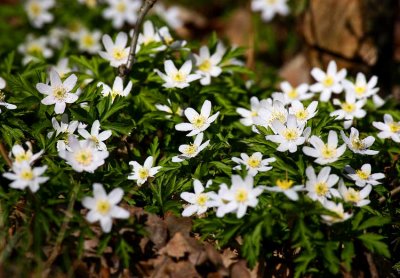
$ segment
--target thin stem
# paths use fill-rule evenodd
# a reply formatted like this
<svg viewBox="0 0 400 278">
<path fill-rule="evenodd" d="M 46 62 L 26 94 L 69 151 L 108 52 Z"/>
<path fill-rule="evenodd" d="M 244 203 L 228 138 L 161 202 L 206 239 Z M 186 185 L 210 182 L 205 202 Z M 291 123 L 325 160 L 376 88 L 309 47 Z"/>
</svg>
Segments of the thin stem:
<svg viewBox="0 0 400 278">
<path fill-rule="evenodd" d="M 124 79 L 131 72 L 133 64 L 135 63 L 136 49 L 139 35 L 139 31 L 145 17 L 148 12 L 153 6 L 157 1 L 158 0 L 144 0 L 144 1 L 139 11 L 138 18 L 135 25 L 134 29 L 134 33 L 131 42 L 129 54 L 127 64 L 122 65 L 118 68 L 119 76 Z"/>
<path fill-rule="evenodd" d="M 0 152 L 2 157 L 3 157 L 7 164 L 11 169 L 12 166 L 12 162 L 8 155 L 8 153 L 4 146 L 2 142 L 0 142 Z"/>
<path fill-rule="evenodd" d="M 390 191 L 389 196 L 391 197 L 399 193 L 400 193 L 400 186 L 397 187 Z M 378 200 L 380 204 L 386 201 L 386 197 L 382 196 L 382 197 L 378 199 L 380 200 Z"/>
<path fill-rule="evenodd" d="M 76 183 L 73 188 L 71 196 L 69 202 L 67 210 L 64 217 L 62 225 L 58 234 L 57 237 L 55 245 L 52 251 L 45 264 L 45 267 L 44 272 L 42 277 L 47 277 L 47 276 L 50 272 L 50 268 L 54 261 L 60 253 L 62 241 L 64 240 L 65 234 L 72 216 L 74 206 L 78 193 L 80 187 L 80 183 Z"/>
</svg>

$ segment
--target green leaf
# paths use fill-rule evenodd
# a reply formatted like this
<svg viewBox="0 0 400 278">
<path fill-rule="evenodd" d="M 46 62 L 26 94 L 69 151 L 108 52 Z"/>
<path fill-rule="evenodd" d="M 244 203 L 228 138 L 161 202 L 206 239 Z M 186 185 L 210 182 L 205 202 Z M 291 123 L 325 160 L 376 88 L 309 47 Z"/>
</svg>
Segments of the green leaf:
<svg viewBox="0 0 400 278">
<path fill-rule="evenodd" d="M 390 253 L 388 247 L 385 242 L 380 241 L 385 238 L 384 236 L 372 233 L 366 233 L 359 236 L 358 237 L 363 243 L 365 247 L 369 249 L 370 251 L 375 252 L 388 258 L 390 258 Z"/>
</svg>

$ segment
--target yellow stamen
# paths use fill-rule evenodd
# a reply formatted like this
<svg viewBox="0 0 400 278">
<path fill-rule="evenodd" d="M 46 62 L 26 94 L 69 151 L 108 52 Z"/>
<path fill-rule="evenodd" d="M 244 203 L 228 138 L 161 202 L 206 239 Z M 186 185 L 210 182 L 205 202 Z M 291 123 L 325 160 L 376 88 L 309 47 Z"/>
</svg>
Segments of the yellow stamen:
<svg viewBox="0 0 400 278">
<path fill-rule="evenodd" d="M 247 165 L 248 163 L 249 167 L 254 168 L 258 168 L 260 166 L 261 160 L 252 156 L 247 160 Z"/>
<path fill-rule="evenodd" d="M 42 13 L 42 9 L 40 5 L 36 2 L 32 2 L 29 7 L 30 10 L 33 16 L 37 17 Z"/>
<path fill-rule="evenodd" d="M 359 96 L 363 96 L 366 90 L 366 87 L 364 86 L 355 86 L 355 90 L 354 88 L 356 94 Z"/>
<path fill-rule="evenodd" d="M 97 200 L 96 208 L 97 212 L 98 212 L 103 215 L 104 215 L 108 214 L 111 208 L 111 206 L 108 200 L 99 200 L 98 202 Z"/>
<path fill-rule="evenodd" d="M 192 122 L 192 123 L 196 128 L 200 128 L 204 126 L 202 125 L 204 125 L 206 121 L 204 117 L 200 115 L 196 117 L 195 117 Z"/>
<path fill-rule="evenodd" d="M 248 191 L 246 189 L 242 188 L 241 188 L 237 190 L 235 196 L 236 201 L 243 203 L 243 202 L 247 201 L 248 197 Z"/>
<path fill-rule="evenodd" d="M 287 139 L 286 140 L 290 141 L 294 141 L 294 140 L 298 139 L 299 135 L 297 130 L 296 129 L 288 128 L 283 132 L 283 136 Z"/>
<path fill-rule="evenodd" d="M 207 194 L 203 193 L 202 193 L 197 197 L 196 202 L 199 206 L 205 206 L 205 205 L 208 200 L 209 199 Z"/>
<path fill-rule="evenodd" d="M 356 173 L 359 178 L 363 180 L 367 180 L 369 178 L 370 174 L 364 171 L 360 170 L 356 170 Z"/>
<path fill-rule="evenodd" d="M 67 93 L 66 90 L 63 86 L 59 86 L 53 89 L 53 95 L 56 99 L 60 100 L 64 100 Z"/>
<path fill-rule="evenodd" d="M 286 180 L 282 180 L 280 179 L 276 181 L 276 185 L 280 188 L 284 190 L 286 190 L 292 187 L 294 183 L 294 181 L 285 179 Z"/>
<path fill-rule="evenodd" d="M 28 169 L 30 170 L 25 170 L 21 171 L 20 176 L 21 179 L 26 180 L 32 180 L 34 176 L 32 170 Z"/>
<path fill-rule="evenodd" d="M 324 158 L 327 159 L 332 158 L 336 156 L 337 150 L 334 148 L 330 148 L 326 143 L 322 149 L 321 153 Z"/>
<path fill-rule="evenodd" d="M 298 97 L 298 93 L 296 89 L 292 89 L 287 95 L 290 99 L 296 99 Z"/>
<path fill-rule="evenodd" d="M 204 72 L 209 72 L 211 69 L 212 65 L 209 59 L 204 60 L 198 67 L 199 69 L 200 70 Z"/>
<path fill-rule="evenodd" d="M 324 82 L 322 82 L 325 87 L 330 87 L 334 84 L 334 80 L 331 76 L 327 76 L 323 81 Z"/>
<path fill-rule="evenodd" d="M 315 184 L 315 192 L 316 192 L 318 196 L 325 196 L 327 193 L 329 189 L 327 184 L 324 182 L 319 182 Z"/>
<path fill-rule="evenodd" d="M 300 120 L 306 120 L 308 118 L 309 114 L 309 112 L 307 110 L 303 109 L 304 110 L 300 110 L 295 113 L 296 118 Z"/>
<path fill-rule="evenodd" d="M 345 197 L 345 198 L 347 201 L 356 203 L 360 201 L 360 197 L 359 192 L 353 189 L 354 188 L 349 188 Z"/>
<path fill-rule="evenodd" d="M 400 124 L 396 122 L 392 122 L 394 123 L 390 123 L 389 126 L 391 132 L 396 133 L 400 132 Z"/>
<path fill-rule="evenodd" d="M 356 107 L 354 103 L 349 103 L 345 102 L 344 104 L 343 102 L 341 106 L 342 108 L 345 112 L 350 113 L 354 111 Z"/>
<path fill-rule="evenodd" d="M 181 72 L 178 71 L 175 75 L 172 76 L 172 79 L 176 82 L 184 82 L 186 79 L 186 75 L 181 73 Z"/>
<path fill-rule="evenodd" d="M 113 54 L 113 58 L 117 60 L 122 60 L 126 58 L 127 56 L 126 50 L 125 52 L 124 49 L 122 49 L 118 47 L 116 47 L 115 49 L 114 47 Z"/>
<path fill-rule="evenodd" d="M 190 144 L 192 145 L 187 146 L 185 150 L 184 149 L 184 154 L 188 155 L 192 155 L 196 153 L 198 148 L 198 146 L 196 145 Z"/>
<path fill-rule="evenodd" d="M 140 179 L 147 179 L 149 175 L 149 170 L 143 167 L 138 170 L 138 174 Z"/>
<path fill-rule="evenodd" d="M 87 166 L 91 164 L 93 160 L 93 155 L 91 151 L 89 150 L 81 150 L 77 152 L 74 157 L 75 157 L 75 160 L 80 164 Z"/>
</svg>

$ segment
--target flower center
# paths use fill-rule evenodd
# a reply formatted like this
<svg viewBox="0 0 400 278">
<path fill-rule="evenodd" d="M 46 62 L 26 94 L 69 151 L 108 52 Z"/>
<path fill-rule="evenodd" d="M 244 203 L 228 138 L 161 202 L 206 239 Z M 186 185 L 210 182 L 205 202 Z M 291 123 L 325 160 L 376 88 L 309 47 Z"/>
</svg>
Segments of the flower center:
<svg viewBox="0 0 400 278">
<path fill-rule="evenodd" d="M 271 5 L 276 4 L 277 0 L 266 0 L 266 3 Z"/>
<path fill-rule="evenodd" d="M 15 158 L 15 161 L 18 163 L 20 163 L 24 161 L 28 161 L 30 159 L 31 155 L 27 152 L 24 153 L 19 155 L 18 154 Z"/>
<path fill-rule="evenodd" d="M 355 191 L 353 188 L 349 188 L 347 192 L 346 196 L 345 200 L 346 198 L 349 202 L 353 202 L 356 203 L 360 201 L 360 197 L 359 192 Z"/>
<path fill-rule="evenodd" d="M 321 153 L 324 158 L 327 159 L 331 158 L 336 156 L 337 151 L 336 148 L 330 148 L 326 143 L 322 149 Z"/>
<path fill-rule="evenodd" d="M 96 144 L 97 146 L 99 144 L 100 140 L 95 136 L 91 136 L 90 140 Z"/>
<path fill-rule="evenodd" d="M 125 3 L 121 1 L 122 2 L 119 2 L 116 6 L 116 10 L 121 13 L 125 12 L 126 10 L 126 5 Z"/>
<path fill-rule="evenodd" d="M 298 93 L 296 89 L 292 89 L 287 95 L 290 99 L 296 99 L 298 97 Z"/>
<path fill-rule="evenodd" d="M 247 189 L 241 188 L 236 191 L 235 198 L 237 202 L 241 202 L 242 203 L 247 201 L 248 197 L 248 191 L 246 190 Z"/>
<path fill-rule="evenodd" d="M 315 184 L 315 192 L 316 192 L 318 196 L 324 196 L 326 195 L 328 191 L 328 187 L 326 183 L 324 182 L 319 182 Z"/>
<path fill-rule="evenodd" d="M 363 180 L 367 180 L 369 177 L 369 173 L 366 172 L 361 170 L 356 170 L 356 173 L 359 178 Z"/>
<path fill-rule="evenodd" d="M 86 34 L 83 38 L 83 44 L 87 47 L 92 47 L 94 45 L 95 41 L 92 35 L 88 34 Z"/>
<path fill-rule="evenodd" d="M 103 215 L 104 215 L 108 214 L 111 208 L 111 206 L 108 200 L 99 200 L 98 202 L 97 200 L 96 208 L 97 212 Z"/>
<path fill-rule="evenodd" d="M 119 47 L 115 47 L 113 51 L 113 58 L 117 60 L 121 60 L 125 59 L 127 55 L 126 53 L 123 49 Z"/>
<path fill-rule="evenodd" d="M 251 110 L 251 117 L 257 117 L 258 115 L 258 111 L 254 110 Z"/>
<path fill-rule="evenodd" d="M 356 107 L 354 103 L 348 103 L 346 102 L 341 105 L 343 110 L 348 113 L 350 113 L 354 111 Z"/>
<path fill-rule="evenodd" d="M 252 156 L 248 159 L 247 164 L 250 166 L 248 167 L 254 168 L 258 168 L 260 166 L 261 160 Z"/>
<path fill-rule="evenodd" d="M 204 116 L 200 115 L 194 118 L 192 123 L 195 127 L 195 128 L 199 129 L 199 128 L 203 127 L 204 123 L 205 125 L 205 120 Z"/>
<path fill-rule="evenodd" d="M 296 118 L 300 120 L 306 120 L 308 118 L 309 114 L 307 110 L 303 109 L 304 110 L 300 110 L 295 113 Z"/>
<path fill-rule="evenodd" d="M 366 90 L 366 87 L 364 86 L 355 86 L 355 90 L 354 88 L 356 94 L 359 96 L 363 96 Z"/>
<path fill-rule="evenodd" d="M 355 138 L 353 138 L 351 142 L 353 148 L 357 150 L 360 150 L 365 149 L 365 145 L 362 140 L 361 140 L 357 137 Z"/>
<path fill-rule="evenodd" d="M 56 99 L 60 101 L 64 100 L 67 92 L 66 93 L 66 89 L 62 86 L 59 86 L 53 89 L 53 95 Z"/>
<path fill-rule="evenodd" d="M 334 84 L 334 80 L 331 76 L 327 76 L 323 81 L 324 82 L 322 82 L 325 87 L 330 87 Z"/>
<path fill-rule="evenodd" d="M 280 179 L 276 181 L 276 185 L 280 188 L 284 190 L 286 190 L 292 187 L 294 183 L 294 181 L 285 179 L 286 180 L 282 180 Z"/>
<path fill-rule="evenodd" d="M 91 151 L 89 150 L 79 150 L 75 155 L 75 160 L 80 164 L 87 166 L 91 164 L 93 160 L 93 155 Z"/>
<path fill-rule="evenodd" d="M 5 95 L 0 89 L 0 102 L 4 102 L 5 100 Z"/>
<path fill-rule="evenodd" d="M 43 48 L 38 44 L 34 43 L 30 45 L 29 46 L 27 49 L 28 54 L 35 56 L 40 56 L 42 54 L 43 50 Z"/>
<path fill-rule="evenodd" d="M 185 150 L 184 149 L 184 154 L 188 155 L 192 155 L 196 153 L 198 148 L 198 146 L 193 144 L 192 144 L 188 146 L 187 146 Z"/>
<path fill-rule="evenodd" d="M 199 70 L 205 72 L 209 72 L 211 69 L 212 65 L 209 59 L 204 60 L 199 66 L 198 65 Z"/>
<path fill-rule="evenodd" d="M 197 197 L 196 202 L 199 206 L 205 206 L 205 205 L 208 200 L 209 199 L 207 194 L 203 193 L 202 193 Z"/>
<path fill-rule="evenodd" d="M 294 141 L 295 140 L 299 137 L 298 131 L 295 129 L 291 128 L 287 128 L 283 133 L 283 137 L 284 136 L 286 140 L 290 141 Z"/>
<path fill-rule="evenodd" d="M 285 113 L 284 113 L 281 111 L 274 110 L 271 115 L 270 123 L 275 120 L 279 120 L 282 124 L 285 123 L 286 119 Z"/>
<path fill-rule="evenodd" d="M 41 5 L 36 2 L 32 2 L 29 7 L 32 15 L 35 17 L 37 17 L 41 14 L 42 10 Z"/>
<path fill-rule="evenodd" d="M 30 169 L 26 170 L 22 170 L 20 174 L 20 178 L 24 180 L 32 180 L 34 176 L 32 170 Z"/>
<path fill-rule="evenodd" d="M 175 82 L 179 82 L 180 83 L 185 81 L 186 79 L 186 75 L 185 75 L 178 71 L 175 75 L 174 74 L 172 78 Z"/>
<path fill-rule="evenodd" d="M 95 7 L 97 3 L 96 4 L 96 0 L 85 0 L 86 5 L 91 8 L 94 8 Z"/>
<path fill-rule="evenodd" d="M 148 178 L 149 174 L 149 170 L 143 167 L 139 169 L 138 174 L 140 179 L 144 180 Z"/>
<path fill-rule="evenodd" d="M 395 122 L 391 123 L 390 122 L 389 127 L 391 132 L 396 133 L 400 132 L 400 124 Z"/>
</svg>

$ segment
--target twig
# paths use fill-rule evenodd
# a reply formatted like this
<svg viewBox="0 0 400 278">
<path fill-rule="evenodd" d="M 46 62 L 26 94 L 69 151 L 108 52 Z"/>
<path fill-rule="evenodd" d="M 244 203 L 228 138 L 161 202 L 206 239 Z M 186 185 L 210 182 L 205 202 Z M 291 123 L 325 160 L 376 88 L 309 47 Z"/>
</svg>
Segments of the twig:
<svg viewBox="0 0 400 278">
<path fill-rule="evenodd" d="M 68 207 L 61 227 L 59 233 L 58 233 L 55 245 L 50 255 L 45 263 L 44 271 L 42 275 L 43 278 L 46 278 L 50 272 L 50 268 L 54 261 L 60 253 L 62 241 L 64 240 L 65 234 L 68 227 L 68 225 L 72 216 L 73 209 L 80 186 L 80 183 L 76 183 L 73 188 L 70 200 L 69 201 Z"/>
<path fill-rule="evenodd" d="M 399 193 L 400 193 L 400 186 L 397 187 L 390 191 L 389 195 L 390 197 L 395 195 Z M 386 201 L 386 197 L 383 196 L 378 199 L 380 200 L 378 200 L 380 204 Z"/>
<path fill-rule="evenodd" d="M 379 278 L 379 276 L 376 265 L 375 264 L 373 258 L 371 254 L 367 252 L 364 252 L 364 254 L 367 260 L 369 266 L 370 274 L 371 278 Z"/>
<path fill-rule="evenodd" d="M 153 6 L 157 1 L 158 0 L 144 0 L 144 1 L 139 11 L 138 18 L 135 25 L 134 29 L 134 33 L 131 42 L 129 54 L 127 64 L 121 65 L 118 69 L 118 73 L 121 78 L 125 79 L 125 77 L 129 74 L 132 69 L 133 64 L 135 63 L 136 49 L 139 35 L 139 31 L 144 19 L 144 18 L 148 12 Z"/>
<path fill-rule="evenodd" d="M 3 157 L 7 164 L 11 169 L 12 166 L 12 162 L 8 155 L 8 153 L 4 146 L 2 142 L 0 142 L 0 152 L 2 157 Z"/>
</svg>

